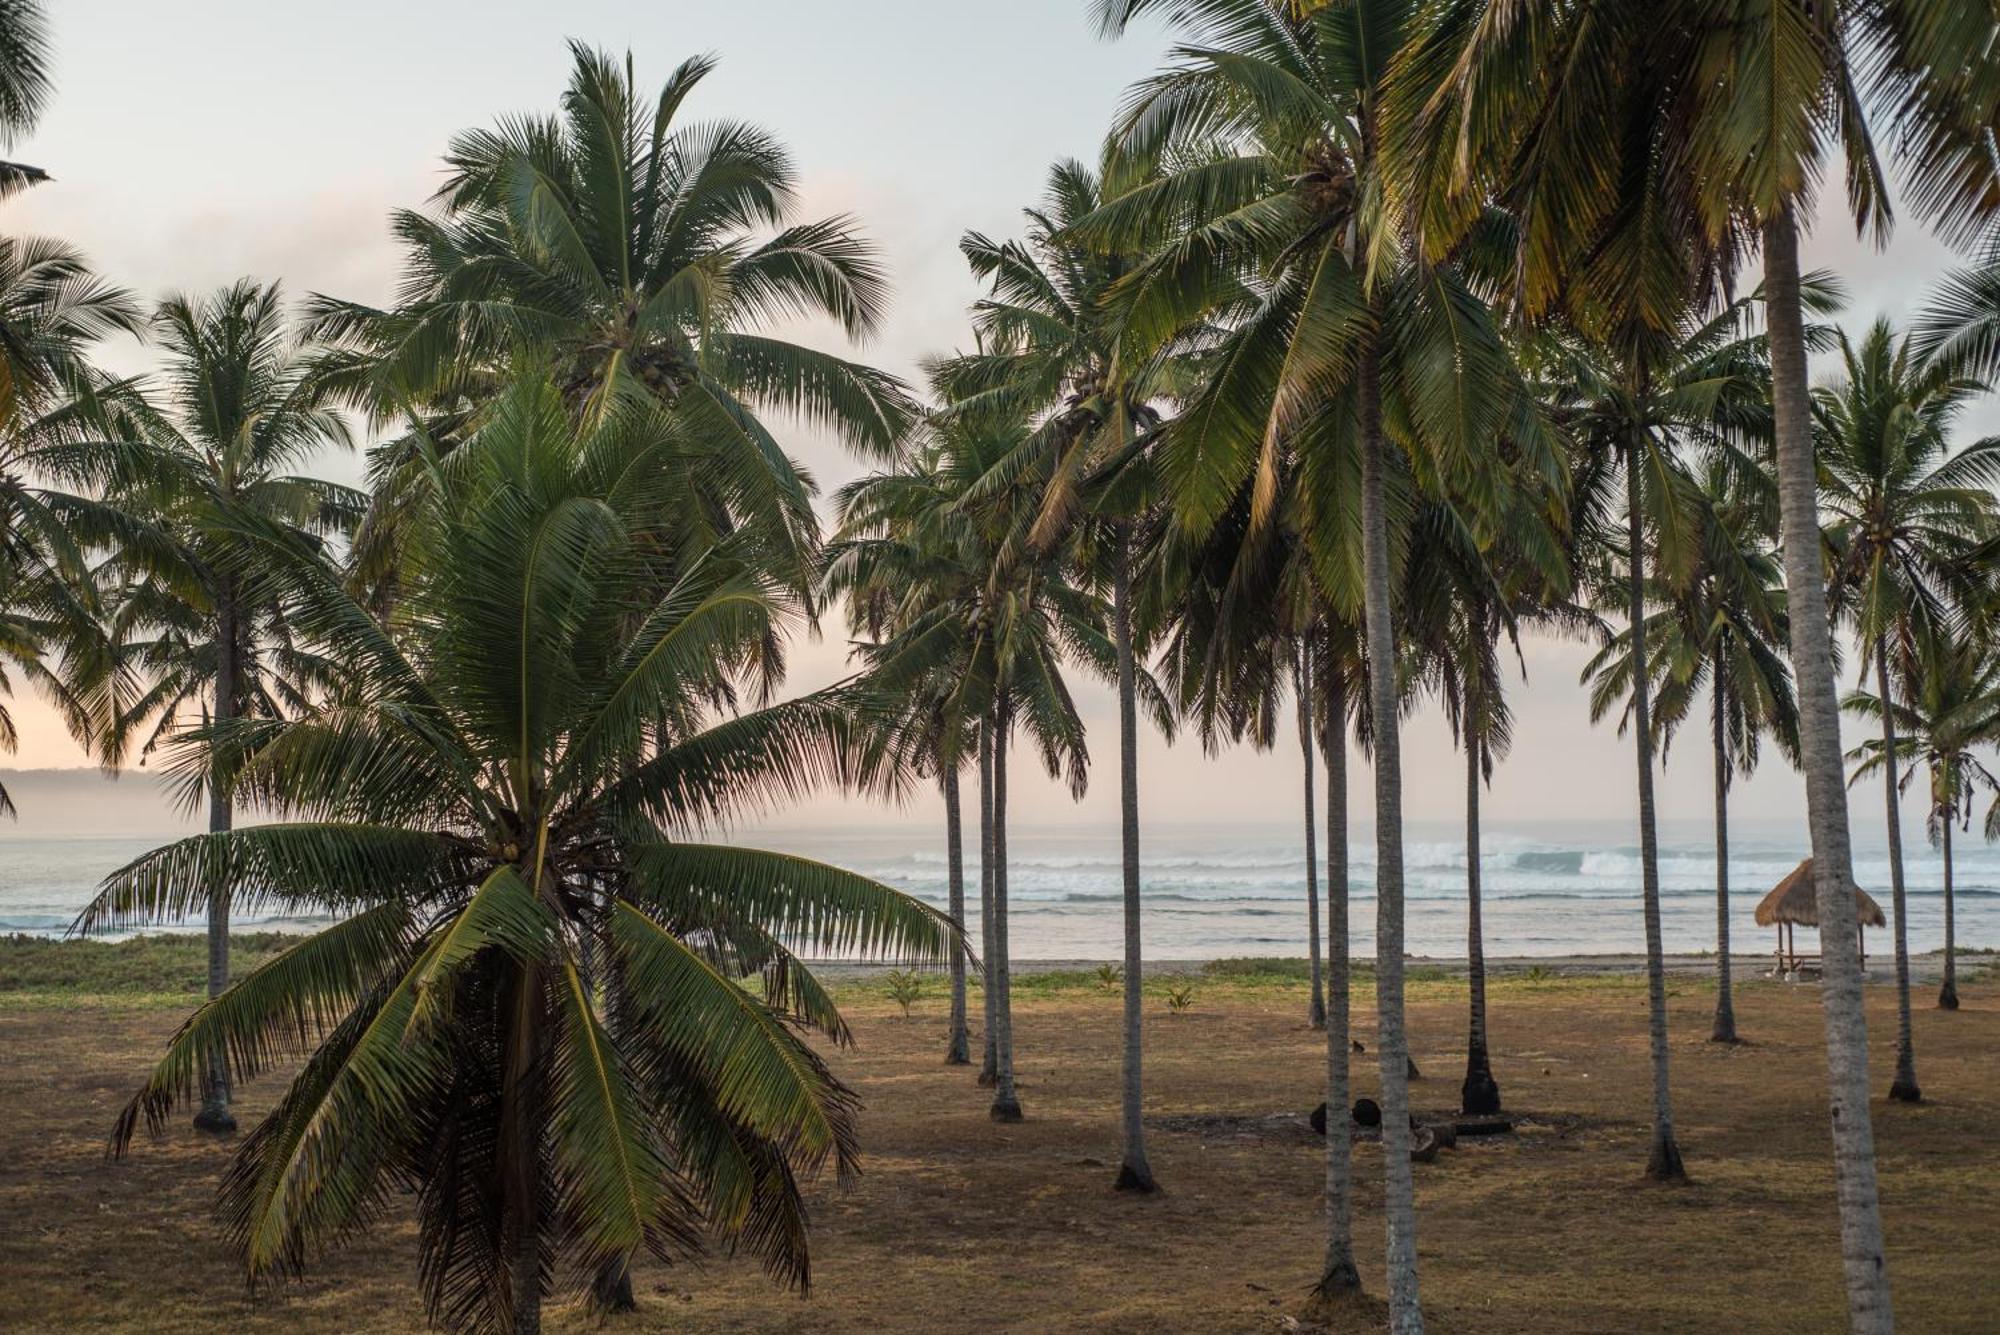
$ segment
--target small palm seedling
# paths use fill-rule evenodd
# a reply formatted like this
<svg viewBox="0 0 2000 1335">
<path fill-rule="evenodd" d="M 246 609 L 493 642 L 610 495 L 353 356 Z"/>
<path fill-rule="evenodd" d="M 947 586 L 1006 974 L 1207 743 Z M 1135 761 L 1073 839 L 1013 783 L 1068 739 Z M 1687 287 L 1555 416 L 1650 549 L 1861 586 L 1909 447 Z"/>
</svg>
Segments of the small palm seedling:
<svg viewBox="0 0 2000 1335">
<path fill-rule="evenodd" d="M 909 1020 L 912 1005 L 921 998 L 923 991 L 923 978 L 915 972 L 900 969 L 890 971 L 886 976 L 886 988 L 890 999 L 900 1006 L 904 1018 Z"/>
<path fill-rule="evenodd" d="M 1123 969 L 1109 962 L 1098 964 L 1096 971 L 1096 979 L 1099 989 L 1106 992 L 1115 991 L 1123 982 Z"/>
<path fill-rule="evenodd" d="M 1171 1015 L 1178 1016 L 1185 1014 L 1193 1006 L 1195 990 L 1191 982 L 1181 980 L 1168 983 L 1166 990 L 1166 1000 Z"/>
</svg>

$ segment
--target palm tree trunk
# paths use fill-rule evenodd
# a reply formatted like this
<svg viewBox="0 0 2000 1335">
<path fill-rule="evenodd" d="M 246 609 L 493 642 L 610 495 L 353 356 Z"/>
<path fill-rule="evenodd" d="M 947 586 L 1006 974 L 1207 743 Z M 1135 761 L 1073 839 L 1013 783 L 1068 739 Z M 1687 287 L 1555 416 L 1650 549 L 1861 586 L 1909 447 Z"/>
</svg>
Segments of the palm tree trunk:
<svg viewBox="0 0 2000 1335">
<path fill-rule="evenodd" d="M 1959 1007 L 1955 971 L 1955 919 L 1952 832 L 1954 812 L 1948 813 L 1943 825 L 1942 840 L 1944 910 L 1944 945 L 1943 974 L 1938 1003 L 1939 1008 L 1956 1011 Z"/>
<path fill-rule="evenodd" d="M 216 589 L 216 666 L 213 722 L 218 728 L 235 717 L 238 694 L 238 620 L 231 579 L 223 576 Z M 219 1048 L 210 1054 L 202 1081 L 202 1104 L 192 1120 L 196 1129 L 225 1135 L 238 1129 L 231 1110 L 232 1092 L 226 1052 Z M 210 897 L 207 912 L 207 996 L 213 1000 L 230 986 L 230 896 L 220 887 Z M 209 789 L 209 829 L 212 834 L 227 833 L 233 825 L 233 798 L 220 756 L 213 742 Z"/>
<path fill-rule="evenodd" d="M 1663 948 L 1659 897 L 1658 860 L 1648 673 L 1644 627 L 1644 562 L 1640 483 L 1643 449 L 1636 430 L 1626 446 L 1629 619 L 1632 639 L 1633 729 L 1637 756 L 1644 930 L 1646 939 L 1650 1050 L 1653 1080 L 1653 1127 L 1647 1167 L 1647 1176 L 1657 1180 L 1684 1180 L 1686 1174 L 1673 1130 Z"/>
<path fill-rule="evenodd" d="M 1728 823 L 1728 796 L 1731 768 L 1727 745 L 1727 679 L 1722 665 L 1723 649 L 1718 645 L 1712 688 L 1712 742 L 1714 773 L 1714 801 L 1717 896 L 1717 949 L 1718 989 L 1711 1041 L 1729 1044 L 1739 1043 L 1733 1006 L 1729 909 L 1730 905 Z"/>
<path fill-rule="evenodd" d="M 539 998 L 540 987 L 535 966 L 529 964 L 516 975 L 512 1022 L 505 1044 L 501 1118 L 503 1238 L 508 1257 L 507 1302 L 513 1335 L 540 1335 L 542 1291 L 539 1240 L 539 1183 L 536 1119 L 532 1108 L 541 1034 Z"/>
<path fill-rule="evenodd" d="M 539 1262 L 534 1246 L 530 1245 L 518 1249 L 511 1263 L 510 1281 L 517 1296 L 512 1327 L 513 1335 L 541 1335 L 541 1295 L 539 1289 Z"/>
<path fill-rule="evenodd" d="M 605 1032 L 614 1050 L 622 1050 L 626 1031 L 622 976 L 613 966 L 614 952 L 609 940 L 609 909 L 613 900 L 609 886 L 598 882 L 595 887 L 602 916 L 599 934 L 586 933 L 579 939 L 584 975 L 590 986 L 602 988 Z M 592 1305 L 601 1314 L 622 1314 L 638 1310 L 631 1276 L 630 1257 L 622 1255 L 602 1263 L 592 1281 Z"/>
<path fill-rule="evenodd" d="M 1299 736 L 1303 765 L 1305 856 L 1309 938 L 1310 983 L 1309 1021 L 1314 1028 L 1323 1028 L 1326 1022 L 1322 972 L 1315 836 L 1314 754 L 1312 718 L 1313 686 L 1309 636 L 1301 640 L 1295 670 Z"/>
<path fill-rule="evenodd" d="M 982 914 L 982 952 L 985 963 L 982 991 L 984 1032 L 982 1065 L 977 1084 L 991 1088 L 997 1081 L 997 1043 L 998 1021 L 996 966 L 997 960 L 994 899 L 993 776 L 993 750 L 991 715 L 980 722 L 978 735 L 979 771 L 980 882 Z"/>
<path fill-rule="evenodd" d="M 1142 944 L 1136 704 L 1136 672 L 1132 639 L 1128 534 L 1121 525 L 1117 538 L 1113 594 L 1113 608 L 1119 715 L 1122 886 L 1124 918 L 1123 1055 L 1121 1107 L 1121 1164 L 1114 1184 L 1118 1189 L 1151 1192 L 1158 1189 L 1145 1152 L 1142 1106 L 1143 1097 Z"/>
<path fill-rule="evenodd" d="M 1877 635 L 1874 647 L 1874 666 L 1881 709 L 1887 832 L 1893 915 L 1893 937 L 1898 1019 L 1896 1063 L 1889 1098 L 1910 1103 L 1921 1102 L 1921 1093 L 1914 1070 L 1914 1060 L 1907 934 L 1907 904 L 1901 841 L 1896 734 L 1886 655 L 1886 637 Z"/>
<path fill-rule="evenodd" d="M 944 756 L 941 749 L 942 786 L 946 809 L 947 841 L 948 914 L 962 938 L 965 928 L 965 908 L 962 819 L 957 758 Z M 951 961 L 951 998 L 948 1045 L 945 1063 L 949 1065 L 969 1065 L 969 1037 L 967 1015 L 967 963 L 963 947 L 954 945 Z"/>
<path fill-rule="evenodd" d="M 1007 755 L 1011 738 L 1011 713 L 1004 687 L 997 704 L 993 748 L 993 959 L 988 965 L 995 992 L 995 1096 L 989 1111 L 993 1121 L 1018 1122 L 1024 1116 L 1016 1093 L 1011 1015 L 1010 945 L 1008 937 L 1006 814 L 1007 792 Z"/>
<path fill-rule="evenodd" d="M 593 1281 L 593 1305 L 598 1312 L 606 1314 L 621 1314 L 637 1311 L 637 1303 L 632 1283 L 629 1259 L 621 1256 L 605 1263 L 600 1267 Z"/>
<path fill-rule="evenodd" d="M 1829 1097 L 1843 1261 L 1851 1328 L 1858 1335 L 1886 1335 L 1895 1328 L 1886 1266 L 1868 1096 L 1867 1044 L 1836 684 L 1822 565 L 1795 220 L 1786 209 L 1768 220 L 1764 234 L 1766 302 L 1773 377 L 1773 402 L 1791 657 L 1796 679 L 1824 973 L 1821 990 L 1828 1054 Z"/>
<path fill-rule="evenodd" d="M 1480 802 L 1483 749 L 1469 710 L 1464 712 L 1468 734 L 1466 790 L 1469 1014 L 1467 1069 L 1461 1092 L 1461 1111 L 1468 1115 L 1488 1115 L 1501 1111 L 1501 1093 L 1491 1070 L 1487 1025 L 1486 973 L 1484 960 L 1481 889 Z"/>
<path fill-rule="evenodd" d="M 1361 1289 L 1353 1243 L 1352 1149 L 1350 1102 L 1350 977 L 1345 684 L 1339 672 L 1330 670 L 1325 686 L 1327 720 L 1320 736 L 1327 773 L 1327 906 L 1328 939 L 1327 1050 L 1327 1122 L 1325 1180 L 1327 1246 L 1322 1274 L 1314 1293 L 1321 1302 Z"/>
<path fill-rule="evenodd" d="M 1385 473 L 1388 447 L 1383 437 L 1379 353 L 1373 345 L 1363 351 L 1357 374 L 1361 444 L 1361 514 L 1363 543 L 1365 635 L 1373 728 L 1377 859 L 1376 967 L 1386 1246 L 1390 1326 L 1395 1335 L 1414 1335 L 1424 1329 L 1418 1290 L 1416 1227 L 1409 1116 L 1409 1061 L 1404 1012 L 1404 921 L 1397 657 L 1393 628 Z M 1330 1124 L 1339 1124 L 1339 1111 L 1329 1108 Z"/>
</svg>

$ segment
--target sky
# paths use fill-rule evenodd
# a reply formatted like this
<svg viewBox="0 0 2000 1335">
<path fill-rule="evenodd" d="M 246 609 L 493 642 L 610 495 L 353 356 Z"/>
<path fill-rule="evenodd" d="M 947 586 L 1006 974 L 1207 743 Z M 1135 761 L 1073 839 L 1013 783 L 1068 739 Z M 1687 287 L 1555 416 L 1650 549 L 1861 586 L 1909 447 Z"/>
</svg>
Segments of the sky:
<svg viewBox="0 0 2000 1335">
<path fill-rule="evenodd" d="M 778 133 L 802 170 L 803 217 L 851 212 L 884 253 L 896 290 L 886 326 L 859 355 L 909 377 L 922 357 L 968 343 L 966 309 L 978 292 L 956 247 L 963 231 L 1018 235 L 1020 209 L 1038 200 L 1051 161 L 1091 157 L 1125 90 L 1159 64 L 1169 43 L 1162 29 L 1140 25 L 1116 42 L 1096 35 L 1087 0 L 1016 0 L 1006 5 L 904 0 L 771 0 L 758 4 L 426 0 L 315 5 L 214 0 L 55 0 L 55 101 L 41 125 L 9 155 L 48 169 L 55 181 L 0 205 L 0 228 L 65 237 L 105 274 L 146 298 L 208 290 L 245 275 L 282 280 L 287 291 L 387 301 L 399 258 L 386 224 L 392 208 L 420 206 L 436 186 L 448 137 L 511 112 L 552 110 L 568 73 L 566 38 L 633 54 L 642 86 L 655 88 L 684 57 L 707 51 L 721 58 L 686 114 L 752 121 Z M 1514 683 L 1518 739 L 1483 805 L 1497 821 L 1629 820 L 1637 779 L 1630 741 L 1590 723 L 1577 676 L 1591 646 L 1540 639 L 1526 644 L 1526 680 Z M 1270 822 L 1300 810 L 1298 750 L 1214 754 L 1147 734 L 1141 745 L 1142 815 L 1147 822 Z M 1907 315 L 1954 256 L 1910 223 L 1881 251 L 1830 215 L 1813 228 L 1804 263 L 1838 269 L 1852 297 L 1847 323 Z M 1078 692 L 1099 760 L 1082 803 L 1018 762 L 1014 812 L 1022 822 L 1110 826 L 1116 818 L 1114 703 L 1103 687 L 1081 683 Z M 1463 766 L 1434 710 L 1406 726 L 1404 803 L 1412 821 L 1455 821 L 1463 803 Z M 1692 734 L 1667 754 L 1658 801 L 1666 820 L 1706 820 L 1713 801 L 1707 750 Z M 1775 757 L 1731 799 L 1744 819 L 1803 825 L 1803 788 Z M 86 764 L 46 706 L 23 695 L 15 701 L 22 768 Z M 773 817 L 777 824 L 935 820 L 939 803 L 920 793 L 898 810 L 830 796 Z M 779 433 L 828 493 L 862 470 L 835 442 L 794 428 Z M 795 652 L 793 681 L 801 690 L 842 676 L 847 648 L 837 619 Z M 146 350 L 118 344 L 103 359 L 121 372 L 146 368 Z M 352 481 L 360 472 L 354 457 L 329 458 L 321 471 Z M 1355 772 L 1356 822 L 1366 825 L 1366 766 Z M 837 333 L 807 333 L 818 346 L 840 347 Z M 1879 824 L 1879 796 L 1855 808 Z"/>
</svg>

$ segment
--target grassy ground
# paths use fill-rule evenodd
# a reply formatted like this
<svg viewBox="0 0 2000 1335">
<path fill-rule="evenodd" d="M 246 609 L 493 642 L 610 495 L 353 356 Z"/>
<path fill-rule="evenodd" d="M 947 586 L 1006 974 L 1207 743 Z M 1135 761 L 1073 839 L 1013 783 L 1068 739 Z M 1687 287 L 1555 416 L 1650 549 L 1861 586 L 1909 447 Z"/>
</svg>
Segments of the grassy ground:
<svg viewBox="0 0 2000 1335">
<path fill-rule="evenodd" d="M 1193 977 L 1190 1010 L 1166 1014 L 1166 980 L 1148 980 L 1150 1154 L 1166 1192 L 1145 1200 L 1114 1193 L 1118 1010 L 1114 987 L 1086 970 L 1016 983 L 1017 1043 L 1027 1123 L 996 1127 L 967 1071 L 942 1067 L 944 988 L 933 979 L 906 1021 L 876 979 L 842 988 L 858 1041 L 835 1065 L 864 1097 L 865 1175 L 849 1190 L 815 1187 L 815 1286 L 809 1299 L 773 1290 L 752 1265 L 727 1258 L 637 1272 L 642 1311 L 624 1330 L 877 1332 L 888 1330 L 1272 1331 L 1299 1306 L 1319 1261 L 1322 1146 L 1302 1118 L 1320 1096 L 1325 1045 L 1303 1021 L 1306 994 L 1295 965 L 1234 963 Z M 1745 1048 L 1705 1044 L 1713 990 L 1686 980 L 1672 985 L 1676 1107 L 1692 1185 L 1660 1188 L 1642 1182 L 1648 1100 L 1644 991 L 1636 979 L 1512 976 L 1492 991 L 1495 1067 L 1520 1133 L 1500 1141 L 1470 1142 L 1417 1169 L 1424 1299 L 1433 1329 L 1451 1332 L 1816 1331 L 1840 1328 L 1842 1312 L 1816 989 L 1753 982 L 1738 997 Z M 420 1326 L 409 1225 L 402 1217 L 320 1263 L 308 1281 L 248 1295 L 207 1212 L 229 1148 L 179 1130 L 115 1165 L 101 1155 L 109 1122 L 200 986 L 196 942 L 105 945 L 0 944 L 0 1298 L 0 1328 L 17 1329 L 396 1331 Z M 1926 1104 L 1874 1107 L 1898 1314 L 1909 1331 L 1990 1331 L 2000 1292 L 2000 1118 L 1990 1102 L 2000 1061 L 2000 988 L 1987 970 L 1954 1016 L 1918 1005 L 1918 1063 Z M 1419 1108 L 1443 1112 L 1456 1102 L 1464 985 L 1428 975 L 1411 988 Z M 1361 1262 L 1368 1291 L 1381 1294 L 1379 1147 L 1356 1144 Z M 1869 989 L 1878 1091 L 1889 1083 L 1893 991 Z M 1357 990 L 1357 1093 L 1374 1092 L 1372 994 Z M 269 1106 L 277 1084 L 247 1090 L 245 1122 Z M 552 1312 L 554 1329 L 597 1329 L 579 1310 Z"/>
</svg>

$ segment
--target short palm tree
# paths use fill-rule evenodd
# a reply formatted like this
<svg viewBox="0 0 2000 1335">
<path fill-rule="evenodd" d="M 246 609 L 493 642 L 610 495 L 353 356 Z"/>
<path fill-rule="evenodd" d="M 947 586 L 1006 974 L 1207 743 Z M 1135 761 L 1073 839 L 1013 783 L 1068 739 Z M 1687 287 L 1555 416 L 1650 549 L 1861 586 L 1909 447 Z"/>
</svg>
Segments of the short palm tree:
<svg viewBox="0 0 2000 1335">
<path fill-rule="evenodd" d="M 1841 375 L 1814 390 L 1821 501 L 1835 555 L 1833 592 L 1854 623 L 1879 700 L 1891 699 L 1892 658 L 1903 660 L 1895 668 L 1914 680 L 1920 675 L 1914 658 L 1921 639 L 1945 634 L 1954 617 L 1974 611 L 1984 596 L 1980 549 L 2000 533 L 2000 509 L 1990 488 L 2000 480 L 2000 437 L 1982 438 L 1959 448 L 1952 431 L 1987 386 L 1944 359 L 1921 360 L 1908 337 L 1898 338 L 1885 321 L 1877 321 L 1856 341 L 1840 335 Z M 1910 1005 L 1905 881 L 1900 828 L 1896 711 L 1877 710 L 1882 746 L 1879 763 L 1885 784 L 1898 1002 L 1898 1043 L 1891 1098 L 1914 1102 L 1922 1097 L 1915 1070 Z"/>
<path fill-rule="evenodd" d="M 135 438 L 107 444 L 106 491 L 115 504 L 152 527 L 160 541 L 121 545 L 107 571 L 118 584 L 113 615 L 121 655 L 114 671 L 141 679 L 124 697 L 105 747 L 114 759 L 182 730 L 224 727 L 242 714 L 271 720 L 299 707 L 330 680 L 325 659 L 299 643 L 255 561 L 247 558 L 239 529 L 247 517 L 284 526 L 303 540 L 323 542 L 350 531 L 366 501 L 352 489 L 295 471 L 322 449 L 347 445 L 348 427 L 331 405 L 333 395 L 287 327 L 279 288 L 245 280 L 204 298 L 174 297 L 160 304 L 151 328 L 165 359 L 156 409 L 141 406 L 120 419 Z M 218 750 L 209 768 L 183 790 L 190 804 L 206 796 L 211 832 L 230 830 L 236 805 L 227 758 Z M 207 900 L 209 996 L 216 997 L 229 985 L 229 896 L 220 893 Z M 227 1068 L 218 1054 L 196 1125 L 219 1132 L 233 1129 Z"/>
<path fill-rule="evenodd" d="M 1693 567 L 1681 577 L 1648 582 L 1648 614 L 1642 623 L 1657 745 L 1664 756 L 1679 728 L 1692 716 L 1701 690 L 1707 688 L 1714 780 L 1717 899 L 1717 998 L 1711 1041 L 1739 1043 L 1733 1001 L 1730 917 L 1728 794 L 1736 777 L 1755 770 L 1762 737 L 1771 736 L 1789 758 L 1797 755 L 1797 713 L 1784 648 L 1786 642 L 1782 573 L 1773 542 L 1774 516 L 1769 495 L 1752 493 L 1728 467 L 1713 461 L 1693 474 L 1699 487 L 1697 553 Z M 1634 664 L 1631 627 L 1617 632 L 1585 668 L 1594 722 L 1621 708 L 1621 730 L 1630 722 Z"/>
<path fill-rule="evenodd" d="M 814 784 L 861 779 L 851 701 L 821 694 L 719 719 L 710 702 L 793 608 L 757 564 L 656 527 L 668 440 L 624 412 L 579 432 L 554 385 L 530 380 L 511 388 L 439 483 L 392 622 L 380 625 L 295 531 L 248 512 L 234 520 L 303 635 L 340 659 L 340 689 L 292 718 L 216 722 L 176 762 L 198 780 L 212 750 L 233 754 L 239 781 L 286 820 L 178 841 L 112 874 L 80 928 L 172 920 L 225 896 L 341 919 L 290 947 L 195 1012 L 117 1125 L 118 1147 L 196 1092 L 210 1053 L 224 1049 L 239 1080 L 296 1057 L 305 1062 L 224 1180 L 222 1211 L 251 1275 L 292 1272 L 369 1222 L 400 1185 L 415 1187 L 423 1294 L 433 1321 L 454 1328 L 538 1331 L 542 1298 L 559 1276 L 589 1277 L 637 1252 L 683 1256 L 711 1235 L 748 1248 L 788 1282 L 807 1283 L 809 1260 L 799 1177 L 830 1158 L 845 1176 L 855 1165 L 854 1101 L 792 1026 L 803 1023 L 842 1041 L 846 1026 L 794 949 L 943 961 L 957 937 L 940 914 L 872 880 L 802 858 L 699 842 L 702 829 Z"/>
<path fill-rule="evenodd" d="M 2000 661 L 1984 636 L 1957 626 L 1943 634 L 1927 634 L 1918 641 L 1911 672 L 1900 675 L 1898 695 L 1888 699 L 1862 690 L 1847 697 L 1846 708 L 1871 718 L 1893 715 L 1895 725 L 1878 738 L 1869 738 L 1851 751 L 1856 781 L 1876 770 L 1888 770 L 1890 737 L 1900 752 L 1901 786 L 1907 788 L 1922 763 L 1928 774 L 1927 834 L 1943 850 L 1944 960 L 1938 1006 L 1953 1011 L 1960 1007 L 1956 985 L 1953 826 L 1969 827 L 1974 800 L 1980 792 L 2000 793 L 2000 781 L 1982 758 L 1980 749 L 2000 740 Z M 2000 829 L 2000 802 L 1989 809 L 1986 825 L 1989 837 Z"/>
</svg>

